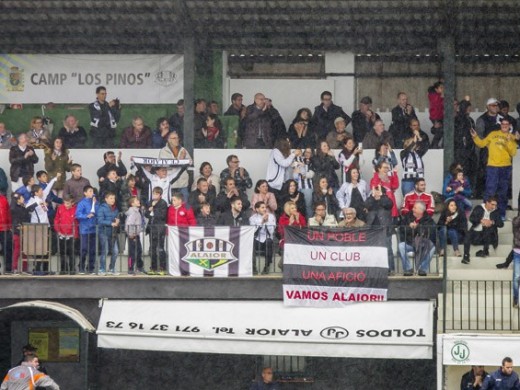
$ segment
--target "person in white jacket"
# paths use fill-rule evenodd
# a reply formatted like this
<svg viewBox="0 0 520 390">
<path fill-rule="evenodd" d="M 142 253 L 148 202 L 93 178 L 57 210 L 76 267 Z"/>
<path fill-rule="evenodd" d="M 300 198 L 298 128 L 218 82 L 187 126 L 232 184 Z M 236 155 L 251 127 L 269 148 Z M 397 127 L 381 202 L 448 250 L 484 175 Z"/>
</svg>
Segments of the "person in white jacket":
<svg viewBox="0 0 520 390">
<path fill-rule="evenodd" d="M 269 156 L 266 179 L 270 188 L 276 190 L 275 195 L 280 191 L 286 179 L 287 172 L 287 168 L 289 168 L 296 157 L 301 156 L 302 152 L 298 149 L 292 152 L 290 148 L 290 142 L 286 139 L 278 139 L 275 144 Z M 288 174 L 292 176 L 292 169 Z"/>
<path fill-rule="evenodd" d="M 50 181 L 44 190 L 40 186 L 35 184 L 31 188 L 31 194 L 32 196 L 27 203 L 26 207 L 31 213 L 31 223 L 49 224 L 49 221 L 47 211 L 46 200 L 50 193 L 54 184 L 58 180 L 61 175 L 62 174 L 58 172 L 55 178 Z"/>
<path fill-rule="evenodd" d="M 273 254 L 273 242 L 274 232 L 276 225 L 276 220 L 274 215 L 268 212 L 265 202 L 261 201 L 257 201 L 254 206 L 255 213 L 249 217 L 249 224 L 255 226 L 255 236 L 254 240 L 255 250 L 255 256 L 260 252 L 265 252 L 265 265 L 261 274 L 269 274 L 269 267 L 272 262 Z M 256 258 L 253 262 L 253 272 L 257 273 Z"/>
</svg>

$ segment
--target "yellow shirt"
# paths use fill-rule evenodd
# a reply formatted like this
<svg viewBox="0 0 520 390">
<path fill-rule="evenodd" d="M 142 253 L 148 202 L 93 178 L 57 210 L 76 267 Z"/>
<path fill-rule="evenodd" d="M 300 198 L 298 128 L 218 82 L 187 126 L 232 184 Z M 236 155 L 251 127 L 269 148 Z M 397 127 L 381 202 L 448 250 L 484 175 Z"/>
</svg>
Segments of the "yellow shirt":
<svg viewBox="0 0 520 390">
<path fill-rule="evenodd" d="M 505 133 L 500 130 L 495 130 L 490 133 L 483 139 L 477 136 L 473 138 L 475 144 L 480 148 L 488 147 L 488 151 L 489 153 L 487 165 L 493 167 L 507 167 L 512 165 L 512 157 L 516 156 L 517 148 L 517 144 L 513 135 L 509 133 Z"/>
</svg>

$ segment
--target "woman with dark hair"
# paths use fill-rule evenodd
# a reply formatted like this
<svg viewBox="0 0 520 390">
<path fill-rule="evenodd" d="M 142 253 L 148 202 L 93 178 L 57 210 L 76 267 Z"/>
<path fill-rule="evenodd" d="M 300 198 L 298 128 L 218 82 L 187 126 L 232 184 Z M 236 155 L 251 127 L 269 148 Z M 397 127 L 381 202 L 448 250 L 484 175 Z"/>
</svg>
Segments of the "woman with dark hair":
<svg viewBox="0 0 520 390">
<path fill-rule="evenodd" d="M 460 162 L 461 165 L 464 172 L 472 184 L 476 182 L 476 174 L 478 170 L 478 165 L 477 150 L 470 132 L 470 130 L 476 128 L 475 121 L 470 117 L 471 107 L 471 102 L 467 100 L 462 100 L 459 105 L 459 111 L 455 117 L 454 138 L 454 161 Z"/>
<path fill-rule="evenodd" d="M 340 209 L 344 216 L 344 218 L 348 208 L 355 208 L 357 217 L 365 222 L 365 202 L 369 193 L 368 186 L 365 180 L 361 179 L 359 169 L 354 166 L 347 174 L 347 179 L 340 188 L 336 194 L 336 198 L 338 199 Z"/>
<path fill-rule="evenodd" d="M 447 243 L 446 236 L 453 246 L 455 257 L 461 257 L 461 254 L 459 250 L 458 244 L 463 242 L 467 229 L 467 220 L 464 211 L 458 208 L 457 203 L 453 198 L 446 202 L 446 206 L 441 214 L 437 224 L 439 228 L 439 242 L 440 248 L 439 255 L 443 256 L 445 252 Z"/>
<path fill-rule="evenodd" d="M 216 197 L 220 192 L 220 178 L 215 174 L 213 174 L 213 170 L 212 165 L 208 162 L 204 162 L 200 165 L 199 172 L 199 176 L 195 177 L 194 181 L 192 185 L 191 190 L 193 191 L 197 189 L 197 183 L 198 179 L 203 178 L 207 180 L 209 187 L 209 191 L 214 193 Z"/>
<path fill-rule="evenodd" d="M 288 130 L 288 137 L 293 147 L 299 149 L 311 148 L 315 148 L 316 144 L 316 138 L 310 121 L 312 116 L 311 112 L 307 107 L 299 109 Z"/>
<path fill-rule="evenodd" d="M 400 156 L 403 169 L 402 176 L 402 181 L 401 185 L 403 196 L 414 190 L 415 184 L 415 180 L 419 178 L 424 178 L 425 169 L 422 158 L 429 149 L 429 140 L 427 134 L 420 129 L 419 120 L 413 119 L 410 122 L 410 137 L 404 141 L 404 149 L 400 152 Z"/>
<path fill-rule="evenodd" d="M 57 173 L 61 173 L 61 175 L 53 186 L 53 191 L 56 191 L 60 197 L 66 180 L 66 172 L 69 172 L 73 161 L 69 155 L 69 151 L 64 147 L 63 140 L 59 137 L 54 140 L 52 149 L 45 149 L 45 155 L 44 159 L 45 163 L 45 169 L 48 173 L 49 179 L 56 177 Z"/>
<path fill-rule="evenodd" d="M 341 151 L 338 156 L 338 160 L 341 167 L 342 177 L 342 183 L 345 183 L 347 175 L 350 169 L 354 168 L 354 167 L 359 169 L 360 165 L 360 158 L 362 158 L 362 150 L 350 135 L 344 139 L 343 143 L 343 147 Z M 364 162 L 361 160 L 361 164 Z"/>
<path fill-rule="evenodd" d="M 162 148 L 166 146 L 167 141 L 169 133 L 174 130 L 170 126 L 168 119 L 166 117 L 162 117 L 157 120 L 156 124 L 156 128 L 153 132 L 152 137 L 152 148 Z"/>
<path fill-rule="evenodd" d="M 293 152 L 291 152 L 291 146 L 289 140 L 281 138 L 275 141 L 274 147 L 271 151 L 269 157 L 267 171 L 267 181 L 271 190 L 277 197 L 286 179 L 286 175 L 289 175 L 293 172 L 287 172 L 289 167 L 290 167 L 296 157 L 301 156 L 301 150 L 297 149 Z"/>
<path fill-rule="evenodd" d="M 277 210 L 277 203 L 275 195 L 271 192 L 269 192 L 269 188 L 268 184 L 266 180 L 258 180 L 255 186 L 254 193 L 251 202 L 251 208 L 255 211 L 255 205 L 259 202 L 263 202 L 266 206 L 268 212 L 274 215 Z"/>
<path fill-rule="evenodd" d="M 394 152 L 389 143 L 385 142 L 380 142 L 377 146 L 375 150 L 375 156 L 372 163 L 375 170 L 379 163 L 383 161 L 388 163 L 390 166 L 390 173 L 392 173 L 393 169 L 398 166 L 398 161 Z"/>
<path fill-rule="evenodd" d="M 298 190 L 298 185 L 296 181 L 292 179 L 288 179 L 284 184 L 281 191 L 280 196 L 280 205 L 284 205 L 287 201 L 293 201 L 296 205 L 299 212 L 307 218 L 310 216 L 306 210 L 306 198 L 304 194 Z M 280 216 L 283 211 L 280 206 L 278 213 Z M 312 194 L 311 197 L 310 195 L 312 205 Z"/>
<path fill-rule="evenodd" d="M 329 185 L 327 177 L 323 176 L 319 178 L 319 179 L 313 193 L 313 206 L 318 202 L 324 202 L 327 206 L 327 214 L 330 214 L 336 217 L 340 210 L 338 201 L 335 195 L 334 189 Z"/>
<path fill-rule="evenodd" d="M 206 115 L 206 119 L 201 129 L 195 129 L 194 139 L 195 147 L 198 148 L 222 148 L 224 144 L 222 130 L 222 126 L 216 114 L 211 113 Z"/>
<path fill-rule="evenodd" d="M 319 178 L 323 176 L 327 178 L 328 185 L 331 187 L 334 193 L 339 189 L 339 182 L 336 170 L 340 168 L 340 166 L 328 144 L 326 141 L 321 141 L 315 155 L 311 161 L 314 168 L 315 177 Z"/>
</svg>

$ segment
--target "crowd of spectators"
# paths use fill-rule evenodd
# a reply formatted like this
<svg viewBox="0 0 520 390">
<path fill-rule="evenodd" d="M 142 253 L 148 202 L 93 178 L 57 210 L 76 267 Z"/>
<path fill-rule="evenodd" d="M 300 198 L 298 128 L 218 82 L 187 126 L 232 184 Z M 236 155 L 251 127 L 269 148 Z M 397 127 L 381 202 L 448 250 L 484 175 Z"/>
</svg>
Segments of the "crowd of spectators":
<svg viewBox="0 0 520 390">
<path fill-rule="evenodd" d="M 299 109 L 288 130 L 272 102 L 261 93 L 255 95 L 253 104 L 244 107 L 242 94 L 233 93 L 231 105 L 223 114 L 239 116 L 238 141 L 241 148 L 271 148 L 264 178 L 254 183 L 236 155 L 226 156 L 227 168 L 216 174 L 210 162 L 203 162 L 193 180 L 185 169 L 137 165 L 130 173 L 117 155 L 107 150 L 95 184 L 83 177 L 81 165 L 71 160 L 68 150 L 84 144 L 88 134 L 73 115 L 68 115 L 57 136 L 52 138 L 41 117 L 32 118 L 30 131 L 15 138 L 0 122 L 0 145 L 9 150 L 11 189 L 14 193 L 10 208 L 5 196 L 0 198 L 1 238 L 12 253 L 5 251 L 7 271 L 18 272 L 20 223 L 48 223 L 58 243 L 53 249 L 60 253 L 62 273 L 113 273 L 119 248 L 118 234 L 126 234 L 129 250 L 129 272 L 143 272 L 141 235 L 150 233 L 151 274 L 165 273 L 164 230 L 162 225 L 201 226 L 227 225 L 257 225 L 256 244 L 266 255 L 266 274 L 272 261 L 275 241 L 283 251 L 285 226 L 321 226 L 355 228 L 380 225 L 388 238 L 389 274 L 395 273 L 391 235 L 399 235 L 398 249 L 404 275 L 426 275 L 434 252 L 445 255 L 447 244 L 452 243 L 454 256 L 461 256 L 464 264 L 470 264 L 469 245 L 483 245 L 477 256 L 489 256 L 489 247 L 498 245 L 497 229 L 505 222 L 511 179 L 511 167 L 520 137 L 514 119 L 508 115 L 509 104 L 489 98 L 486 112 L 475 123 L 469 116 L 471 104 L 468 97 L 458 104 L 455 119 L 455 160 L 441 188 L 436 188 L 441 200 L 428 191 L 423 158 L 430 148 L 441 147 L 443 138 L 443 85 L 438 81 L 428 91 L 433 140 L 421 128 L 414 109 L 404 92 L 399 92 L 388 132 L 380 117 L 372 109 L 372 98 L 361 98 L 359 108 L 350 115 L 332 102 L 332 94 L 324 90 L 313 113 L 307 108 Z M 182 100 L 177 103 L 177 112 L 170 118 L 158 118 L 155 131 L 148 128 L 141 117 L 135 117 L 119 139 L 122 148 L 159 148 L 159 158 L 192 161 L 192 157 L 182 145 L 184 105 Z M 98 86 L 95 102 L 89 105 L 91 120 L 90 136 L 99 148 L 113 142 L 121 110 L 119 100 L 107 101 L 107 89 Z M 196 148 L 222 148 L 225 142 L 217 103 L 196 99 L 194 116 L 194 142 Z M 38 160 L 35 148 L 44 149 L 46 171 L 33 172 Z M 0 168 L 0 192 L 6 195 L 9 182 Z M 360 169 L 365 163 L 373 165 L 372 177 L 361 177 Z M 76 241 L 81 260 L 77 269 L 70 246 Z M 483 203 L 474 207 L 470 200 L 483 195 Z M 414 253 L 418 264 L 417 271 L 409 258 L 410 252 Z M 395 193 L 400 189 L 404 202 L 397 204 Z M 436 209 L 442 211 L 437 223 L 432 217 Z M 364 149 L 374 149 L 374 156 L 365 156 Z M 100 255 L 99 268 L 95 270 L 96 253 Z M 104 264 L 109 253 L 111 257 L 108 267 Z M 96 233 L 101 249 L 96 249 Z M 246 192 L 255 190 L 251 198 Z M 401 148 L 399 156 L 393 151 Z M 465 246 L 460 253 L 459 243 Z"/>
</svg>

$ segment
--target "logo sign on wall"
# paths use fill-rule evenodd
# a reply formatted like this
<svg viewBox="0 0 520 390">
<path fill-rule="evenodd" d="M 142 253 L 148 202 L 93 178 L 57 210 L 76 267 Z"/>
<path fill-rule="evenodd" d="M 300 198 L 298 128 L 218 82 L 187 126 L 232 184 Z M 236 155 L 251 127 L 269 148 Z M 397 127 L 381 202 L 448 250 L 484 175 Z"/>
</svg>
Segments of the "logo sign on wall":
<svg viewBox="0 0 520 390">
<path fill-rule="evenodd" d="M 291 306 L 340 307 L 350 303 L 372 301 L 386 301 L 387 297 L 388 275 L 388 258 L 386 244 L 386 236 L 381 228 L 341 229 L 301 229 L 287 226 L 285 234 L 285 241 L 283 280 L 284 300 L 285 304 Z"/>
<path fill-rule="evenodd" d="M 118 97 L 123 103 L 146 104 L 174 103 L 183 96 L 183 55 L 177 55 L 32 55 L 0 54 L 0 103 L 89 103 L 95 100 L 95 89 L 99 86 L 106 86 L 109 99 Z"/>
<path fill-rule="evenodd" d="M 209 277 L 216 276 L 222 277 L 231 276 L 252 276 L 252 265 L 254 230 L 254 226 L 245 226 L 243 227 L 170 227 L 168 236 L 169 242 L 169 274 L 176 276 L 205 276 Z"/>
</svg>

